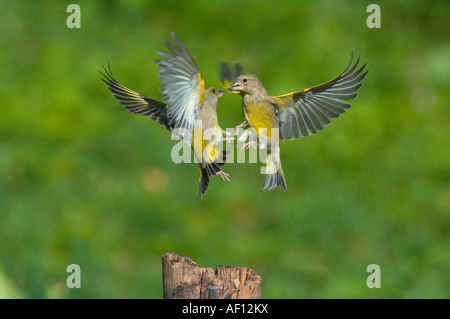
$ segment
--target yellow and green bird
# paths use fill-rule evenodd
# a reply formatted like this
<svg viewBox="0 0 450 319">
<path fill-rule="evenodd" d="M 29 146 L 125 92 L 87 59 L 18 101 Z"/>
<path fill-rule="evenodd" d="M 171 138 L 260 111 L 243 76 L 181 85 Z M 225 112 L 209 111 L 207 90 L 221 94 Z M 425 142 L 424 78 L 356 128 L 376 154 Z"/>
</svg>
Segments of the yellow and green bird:
<svg viewBox="0 0 450 319">
<path fill-rule="evenodd" d="M 149 98 L 122 85 L 114 78 L 110 68 L 104 68 L 105 74 L 100 72 L 103 76 L 102 80 L 106 83 L 115 98 L 129 111 L 147 116 L 164 126 L 193 148 L 195 157 L 199 164 L 199 197 L 203 196 L 208 188 L 210 177 L 219 175 L 225 180 L 229 180 L 229 175 L 223 172 L 221 168 L 224 164 L 226 159 L 226 152 L 215 147 L 217 143 L 223 139 L 230 142 L 231 140 L 221 128 L 219 124 L 216 109 L 219 98 L 223 95 L 222 91 L 212 87 L 205 89 L 204 81 L 193 58 L 175 34 L 171 33 L 174 43 L 167 41 L 165 43 L 170 52 L 156 51 L 163 59 L 155 60 L 159 70 L 159 77 L 162 84 L 161 89 L 165 103 Z"/>
<path fill-rule="evenodd" d="M 239 75 L 228 87 L 228 91 L 242 95 L 242 104 L 245 121 L 235 128 L 243 127 L 247 129 L 238 140 L 244 141 L 249 137 L 250 141 L 244 144 L 243 148 L 254 147 L 267 148 L 265 175 L 263 189 L 271 190 L 279 186 L 284 191 L 288 190 L 281 165 L 279 141 L 296 139 L 308 136 L 319 132 L 329 123 L 351 107 L 351 103 L 343 101 L 356 98 L 358 89 L 362 86 L 362 82 L 368 71 L 364 72 L 365 65 L 358 69 L 359 57 L 352 68 L 353 51 L 348 66 L 340 75 L 329 81 L 313 87 L 277 96 L 269 95 L 261 81 L 254 75 L 250 74 Z M 221 76 L 224 85 L 229 83 L 230 68 L 222 63 Z"/>
</svg>

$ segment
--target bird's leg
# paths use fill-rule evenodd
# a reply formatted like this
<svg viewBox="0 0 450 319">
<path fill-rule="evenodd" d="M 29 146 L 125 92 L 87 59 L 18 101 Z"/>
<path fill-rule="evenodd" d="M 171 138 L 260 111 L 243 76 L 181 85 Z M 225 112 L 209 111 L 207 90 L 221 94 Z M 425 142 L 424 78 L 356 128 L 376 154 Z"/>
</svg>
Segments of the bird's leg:
<svg viewBox="0 0 450 319">
<path fill-rule="evenodd" d="M 216 174 L 219 175 L 222 177 L 223 181 L 228 180 L 226 181 L 230 181 L 229 176 L 229 174 L 225 173 L 225 172 L 221 170 Z"/>
<path fill-rule="evenodd" d="M 264 149 L 266 148 L 268 143 L 267 134 L 262 134 L 264 135 L 259 138 L 259 147 L 260 149 Z"/>
<path fill-rule="evenodd" d="M 232 132 L 234 132 L 238 130 L 240 130 L 238 129 L 246 126 L 247 126 L 247 122 L 245 121 L 243 122 L 235 127 L 236 128 L 233 128 Z"/>
<path fill-rule="evenodd" d="M 246 149 L 250 148 L 251 145 L 256 151 L 257 146 L 259 146 L 258 142 L 257 142 L 253 140 L 251 141 L 250 141 L 244 144 L 241 148 L 242 151 L 242 149 Z"/>
</svg>

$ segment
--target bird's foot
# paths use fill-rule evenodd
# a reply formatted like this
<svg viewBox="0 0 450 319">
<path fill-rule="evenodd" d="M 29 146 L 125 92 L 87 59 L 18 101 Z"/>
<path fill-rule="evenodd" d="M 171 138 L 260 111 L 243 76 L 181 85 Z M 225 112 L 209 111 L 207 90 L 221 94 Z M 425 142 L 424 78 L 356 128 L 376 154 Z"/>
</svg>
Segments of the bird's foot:
<svg viewBox="0 0 450 319">
<path fill-rule="evenodd" d="M 245 121 L 235 127 L 233 128 L 232 132 L 236 132 L 237 131 L 241 128 L 247 126 L 247 122 Z"/>
<path fill-rule="evenodd" d="M 231 144 L 233 144 L 236 139 L 236 138 L 231 137 L 231 133 L 229 132 L 224 132 L 224 135 L 223 140 Z"/>
<path fill-rule="evenodd" d="M 223 140 L 231 144 L 234 144 L 234 142 L 236 139 L 237 138 L 228 137 L 224 137 Z"/>
<path fill-rule="evenodd" d="M 241 147 L 241 150 L 245 149 L 245 150 L 250 148 L 251 145 L 256 151 L 257 146 L 259 146 L 259 144 L 255 141 L 250 141 L 246 143 Z"/>
<path fill-rule="evenodd" d="M 226 181 L 230 181 L 229 176 L 229 174 L 225 173 L 225 172 L 221 170 L 216 174 L 219 175 L 222 177 L 223 181 L 228 180 Z"/>
</svg>

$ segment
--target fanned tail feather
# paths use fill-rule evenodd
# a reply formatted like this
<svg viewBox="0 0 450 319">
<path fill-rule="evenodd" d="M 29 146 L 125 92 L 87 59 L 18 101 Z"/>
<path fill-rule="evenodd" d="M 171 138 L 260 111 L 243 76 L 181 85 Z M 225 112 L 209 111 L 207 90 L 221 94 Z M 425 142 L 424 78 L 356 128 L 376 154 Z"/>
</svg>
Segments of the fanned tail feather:
<svg viewBox="0 0 450 319">
<path fill-rule="evenodd" d="M 210 177 L 218 175 L 219 172 L 221 172 L 221 168 L 225 163 L 228 152 L 224 151 L 225 150 L 221 150 L 217 154 L 213 161 L 206 163 L 208 162 L 199 163 L 199 197 L 201 198 L 206 192 L 209 185 Z"/>
<path fill-rule="evenodd" d="M 266 155 L 266 175 L 263 186 L 263 190 L 268 189 L 269 191 L 279 186 L 283 191 L 287 191 L 287 187 L 282 168 L 281 163 L 279 156 L 279 153 L 271 153 Z"/>
</svg>

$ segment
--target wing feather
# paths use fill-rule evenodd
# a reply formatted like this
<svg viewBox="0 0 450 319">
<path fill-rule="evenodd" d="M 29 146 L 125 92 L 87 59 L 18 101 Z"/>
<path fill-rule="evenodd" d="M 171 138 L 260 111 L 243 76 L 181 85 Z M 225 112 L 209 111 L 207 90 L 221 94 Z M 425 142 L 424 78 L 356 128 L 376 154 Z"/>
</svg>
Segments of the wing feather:
<svg viewBox="0 0 450 319">
<path fill-rule="evenodd" d="M 187 144 L 191 145 L 193 127 L 199 110 L 205 98 L 205 89 L 203 79 L 193 58 L 181 42 L 173 32 L 172 37 L 173 43 L 165 40 L 165 44 L 169 52 L 158 50 L 157 52 L 163 59 L 155 61 L 159 70 L 159 78 L 162 83 L 160 88 L 162 93 L 163 98 L 167 103 L 167 114 L 169 119 L 173 122 L 174 128 Z"/>
<path fill-rule="evenodd" d="M 358 69 L 360 58 L 358 58 L 352 67 L 353 55 L 353 51 L 350 60 L 346 68 L 340 75 L 333 79 L 318 86 L 273 97 L 272 102 L 276 109 L 276 113 L 279 120 L 280 134 L 281 140 L 289 140 L 311 135 L 320 131 L 330 122 L 351 107 L 352 104 L 343 100 L 354 100 L 358 95 L 357 91 L 363 85 L 362 81 L 369 71 L 365 71 L 366 63 Z"/>
<path fill-rule="evenodd" d="M 219 72 L 220 80 L 222 84 L 225 88 L 227 88 L 231 85 L 235 78 L 242 74 L 242 67 L 239 63 L 235 63 L 233 70 L 229 63 L 224 62 L 220 62 L 219 65 Z"/>
<path fill-rule="evenodd" d="M 166 109 L 166 104 L 153 99 L 149 98 L 122 85 L 114 78 L 109 64 L 107 69 L 103 66 L 104 73 L 99 71 L 102 76 L 101 80 L 106 83 L 108 88 L 116 99 L 128 110 L 131 112 L 148 116 L 159 123 L 166 126 L 166 127 L 170 132 L 173 127 L 168 119 Z"/>
</svg>

